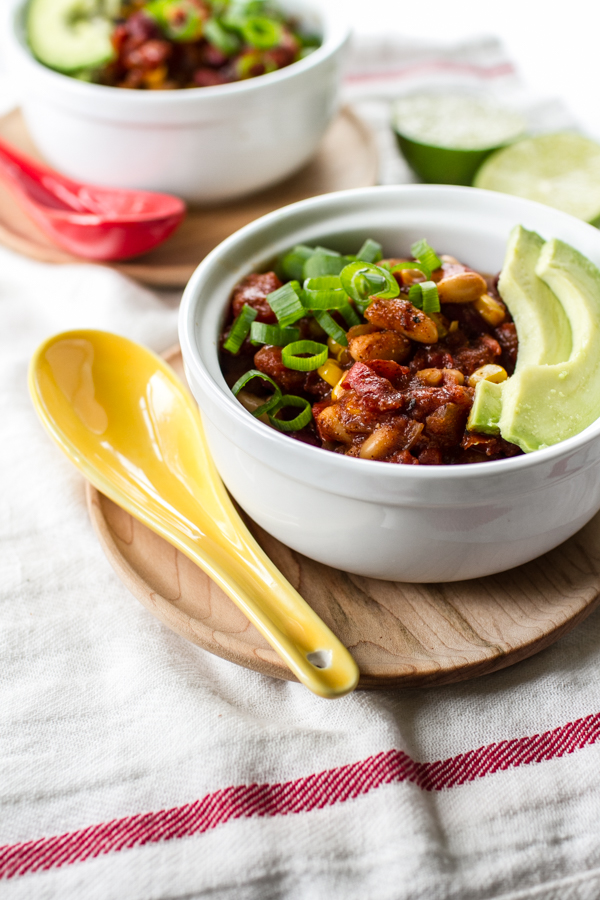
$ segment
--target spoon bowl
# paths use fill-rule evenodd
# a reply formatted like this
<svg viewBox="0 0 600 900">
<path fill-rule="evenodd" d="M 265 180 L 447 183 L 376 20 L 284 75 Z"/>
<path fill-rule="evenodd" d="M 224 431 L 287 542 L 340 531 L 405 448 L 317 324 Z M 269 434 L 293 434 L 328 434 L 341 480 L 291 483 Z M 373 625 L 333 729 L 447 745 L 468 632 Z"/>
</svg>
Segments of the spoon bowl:
<svg viewBox="0 0 600 900">
<path fill-rule="evenodd" d="M 73 180 L 21 154 L 5 142 L 0 140 L 0 175 L 28 214 L 52 240 L 75 255 L 94 260 L 103 261 L 125 259 L 148 252 L 168 238 L 182 221 L 186 210 L 185 203 L 172 195 L 139 190 L 108 188 L 84 184 Z"/>
<path fill-rule="evenodd" d="M 58 334 L 42 344 L 32 359 L 29 376 L 30 390 L 37 413 L 53 439 L 95 487 L 193 560 L 223 589 L 285 661 L 301 683 L 322 697 L 339 697 L 353 690 L 359 680 L 358 667 L 345 647 L 287 581 L 256 542 L 236 512 L 209 455 L 197 406 L 167 364 L 149 350 L 124 338 L 106 332 L 81 330 Z"/>
</svg>

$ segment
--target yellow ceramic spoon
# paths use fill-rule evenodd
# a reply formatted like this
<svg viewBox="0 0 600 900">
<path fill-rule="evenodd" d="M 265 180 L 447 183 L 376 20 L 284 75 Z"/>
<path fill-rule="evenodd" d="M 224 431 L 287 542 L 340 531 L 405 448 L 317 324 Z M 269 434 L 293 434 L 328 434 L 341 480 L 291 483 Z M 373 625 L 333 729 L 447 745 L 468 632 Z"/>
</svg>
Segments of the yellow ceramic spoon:
<svg viewBox="0 0 600 900">
<path fill-rule="evenodd" d="M 270 561 L 239 518 L 209 455 L 197 406 L 168 365 L 149 350 L 117 335 L 99 331 L 81 330 L 58 334 L 41 345 L 32 359 L 29 376 L 31 396 L 42 422 L 59 446 L 95 487 L 193 560 L 225 591 L 306 686 L 320 696 L 332 699 L 354 690 L 360 674 L 352 656 Z"/>
</svg>

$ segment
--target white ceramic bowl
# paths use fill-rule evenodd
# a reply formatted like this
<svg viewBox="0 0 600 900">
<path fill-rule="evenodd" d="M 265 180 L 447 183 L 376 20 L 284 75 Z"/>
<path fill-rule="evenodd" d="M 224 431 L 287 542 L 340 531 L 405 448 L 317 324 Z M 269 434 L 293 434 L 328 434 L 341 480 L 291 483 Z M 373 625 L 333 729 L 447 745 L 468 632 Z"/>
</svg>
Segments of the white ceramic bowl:
<svg viewBox="0 0 600 900">
<path fill-rule="evenodd" d="M 292 440 L 251 417 L 231 394 L 219 369 L 216 343 L 231 290 L 242 275 L 266 268 L 277 254 L 299 242 L 324 244 L 352 253 L 369 236 L 383 243 L 386 255 L 406 253 L 412 242 L 425 236 L 438 252 L 449 253 L 479 270 L 494 272 L 501 268 L 509 231 L 516 223 L 570 243 L 600 266 L 600 232 L 575 218 L 533 202 L 477 189 L 418 185 L 361 189 L 322 196 L 286 207 L 249 224 L 218 246 L 199 266 L 185 290 L 180 316 L 180 338 L 188 380 L 201 409 L 209 444 L 223 481 L 238 502 L 264 529 L 295 550 L 341 570 L 377 578 L 421 582 L 450 581 L 488 575 L 523 563 L 553 548 L 577 531 L 600 509 L 600 419 L 577 436 L 547 449 L 510 459 L 460 466 L 406 466 L 346 457 Z"/>
<path fill-rule="evenodd" d="M 77 179 L 103 185 L 171 192 L 193 202 L 209 203 L 231 199 L 277 182 L 309 161 L 338 107 L 338 91 L 342 54 L 349 36 L 348 26 L 325 10 L 317 12 L 299 0 L 284 0 L 281 5 L 324 36 L 322 46 L 305 59 L 273 73 L 227 85 L 171 91 L 135 91 L 89 84 L 53 71 L 37 62 L 26 45 L 23 21 L 24 3 L 8 0 L 0 25 L 7 67 L 20 92 L 23 112 L 30 132 L 45 158 L 57 169 Z"/>
</svg>

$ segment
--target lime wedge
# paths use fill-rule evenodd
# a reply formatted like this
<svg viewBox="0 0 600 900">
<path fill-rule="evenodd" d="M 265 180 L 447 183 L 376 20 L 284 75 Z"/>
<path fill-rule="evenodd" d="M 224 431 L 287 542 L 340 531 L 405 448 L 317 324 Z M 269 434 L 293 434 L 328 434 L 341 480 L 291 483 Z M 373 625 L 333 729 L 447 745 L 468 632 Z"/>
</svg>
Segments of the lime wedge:
<svg viewBox="0 0 600 900">
<path fill-rule="evenodd" d="M 521 136 L 525 129 L 525 121 L 520 114 L 477 95 L 465 93 L 453 94 L 446 92 L 427 92 L 405 96 L 394 104 L 392 121 L 400 149 L 408 163 L 422 181 L 429 183 L 441 183 L 470 185 L 477 169 L 492 152 Z"/>
<path fill-rule="evenodd" d="M 476 187 L 515 195 L 534 200 L 559 209 L 593 224 L 600 224 L 600 145 L 576 133 L 565 132 L 542 135 L 521 141 L 494 154 L 483 164 L 474 181 Z"/>
</svg>

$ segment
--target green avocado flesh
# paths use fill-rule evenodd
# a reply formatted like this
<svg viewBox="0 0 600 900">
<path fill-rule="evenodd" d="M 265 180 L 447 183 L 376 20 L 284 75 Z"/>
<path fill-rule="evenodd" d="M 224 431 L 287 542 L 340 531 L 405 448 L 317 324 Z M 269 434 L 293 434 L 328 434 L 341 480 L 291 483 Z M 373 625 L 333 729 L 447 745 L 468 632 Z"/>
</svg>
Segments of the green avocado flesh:
<svg viewBox="0 0 600 900">
<path fill-rule="evenodd" d="M 540 244 L 536 260 L 534 250 L 538 236 L 521 229 L 530 251 L 527 255 L 526 274 L 518 265 L 507 268 L 508 280 L 504 278 L 504 269 L 499 285 L 501 294 L 514 317 L 520 339 L 518 360 L 514 375 L 501 385 L 479 384 L 468 428 L 496 433 L 528 452 L 556 444 L 580 432 L 600 416 L 600 271 L 578 251 L 561 241 L 553 240 Z M 549 340 L 546 316 L 562 333 Z M 520 287 L 529 286 L 528 292 L 516 290 L 512 279 L 516 271 Z M 537 277 L 547 290 L 538 290 Z M 538 309 L 539 315 L 531 314 L 534 307 Z M 556 303 L 562 310 L 562 314 L 556 312 Z M 540 318 L 542 309 L 548 312 Z M 510 257 L 513 262 L 517 254 Z"/>
<path fill-rule="evenodd" d="M 517 225 L 510 234 L 505 259 L 498 286 L 499 292 L 511 312 L 519 335 L 531 335 L 533 339 L 520 341 L 517 364 L 515 374 L 527 365 L 550 364 L 568 359 L 571 351 L 571 328 L 563 307 L 550 289 L 538 276 L 535 270 L 544 242 L 540 235 Z M 495 434 L 500 431 L 499 420 L 502 407 L 502 393 L 507 382 L 499 384 L 483 381 L 478 384 L 468 426 L 471 430 Z"/>
<path fill-rule="evenodd" d="M 503 383 L 497 384 L 484 380 L 477 384 L 473 404 L 468 419 L 467 430 L 490 434 L 500 434 L 500 429 L 499 423 L 502 410 L 502 399 Z"/>
<path fill-rule="evenodd" d="M 113 23 L 107 13 L 107 5 L 98 0 L 30 0 L 27 10 L 26 24 L 28 41 L 33 53 L 39 61 L 60 72 L 71 73 L 84 69 L 97 68 L 110 60 L 114 53 L 111 38 Z"/>
</svg>

